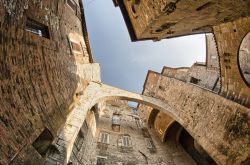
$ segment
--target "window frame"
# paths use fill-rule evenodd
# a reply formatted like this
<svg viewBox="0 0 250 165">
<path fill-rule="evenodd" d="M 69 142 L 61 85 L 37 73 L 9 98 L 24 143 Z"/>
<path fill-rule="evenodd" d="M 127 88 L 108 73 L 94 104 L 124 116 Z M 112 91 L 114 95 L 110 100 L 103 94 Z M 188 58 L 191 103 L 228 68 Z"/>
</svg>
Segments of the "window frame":
<svg viewBox="0 0 250 165">
<path fill-rule="evenodd" d="M 98 142 L 104 144 L 109 144 L 109 140 L 111 140 L 109 138 L 110 134 L 106 132 L 101 132 L 100 131 L 99 136 Z M 106 137 L 105 138 L 105 136 L 106 136 Z"/>
<path fill-rule="evenodd" d="M 25 31 L 33 34 L 44 38 L 51 39 L 50 31 L 48 26 L 33 19 L 29 18 L 27 18 L 25 25 Z"/>
<path fill-rule="evenodd" d="M 107 157 L 101 156 L 97 156 L 96 163 L 96 165 L 103 165 L 103 164 L 99 164 L 98 161 L 98 160 L 102 160 L 100 159 L 104 160 L 104 164 L 104 165 L 105 165 L 105 161 L 107 160 Z M 102 162 L 101 161 L 101 163 L 102 163 Z"/>
<path fill-rule="evenodd" d="M 81 42 L 79 42 L 69 37 L 67 37 L 68 43 L 69 43 L 70 51 L 71 54 L 73 55 L 77 54 L 75 55 L 83 55 L 84 54 L 82 44 L 81 46 Z M 74 49 L 72 43 L 77 45 L 79 48 L 79 50 Z"/>
<path fill-rule="evenodd" d="M 76 14 L 77 14 L 77 2 L 76 4 L 75 0 L 65 0 L 68 7 Z M 72 4 L 74 5 L 74 9 L 73 7 L 72 9 L 73 5 L 72 7 L 68 2 L 68 1 L 72 2 Z"/>
<path fill-rule="evenodd" d="M 128 135 L 123 135 L 122 138 L 122 146 L 125 147 L 132 147 L 132 141 L 130 136 Z"/>
</svg>

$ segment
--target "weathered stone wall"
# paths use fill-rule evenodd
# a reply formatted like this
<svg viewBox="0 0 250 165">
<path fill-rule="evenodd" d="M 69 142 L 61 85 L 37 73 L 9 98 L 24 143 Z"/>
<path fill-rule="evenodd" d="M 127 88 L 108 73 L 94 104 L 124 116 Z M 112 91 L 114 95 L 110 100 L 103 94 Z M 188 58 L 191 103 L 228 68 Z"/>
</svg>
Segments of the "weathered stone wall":
<svg viewBox="0 0 250 165">
<path fill-rule="evenodd" d="M 149 106 L 142 104 L 138 104 L 138 108 L 137 106 L 138 112 L 144 123 L 148 123 L 148 120 L 152 110 L 153 110 L 153 108 Z"/>
<path fill-rule="evenodd" d="M 106 157 L 105 163 L 108 164 L 124 163 L 125 164 L 174 164 L 182 164 L 182 162 L 186 162 L 186 164 L 194 164 L 191 158 L 180 148 L 179 150 L 173 146 L 162 143 L 160 139 L 156 136 L 154 131 L 149 133 L 145 127 L 143 127 L 143 124 L 137 113 L 137 112 L 125 105 L 120 104 L 120 107 L 115 106 L 114 108 L 112 104 L 108 104 L 100 113 L 100 118 L 98 122 L 96 135 L 95 139 L 96 149 L 96 154 L 92 154 L 90 159 L 95 161 L 98 155 L 99 156 Z M 117 113 L 117 109 L 118 107 L 121 119 L 120 126 L 120 132 L 113 131 L 111 126 L 112 124 L 112 117 L 113 113 Z M 119 140 L 123 135 L 130 135 L 131 139 L 132 146 L 127 148 L 125 147 L 121 147 L 121 144 L 119 144 Z M 104 148 L 99 141 L 99 132 L 105 132 L 109 133 L 109 144 Z M 145 140 L 146 137 L 152 140 L 155 149 L 149 149 Z M 179 156 L 174 156 L 177 150 L 179 151 Z M 96 161 L 90 164 L 96 164 Z M 140 122 L 136 122 L 137 119 Z"/>
<path fill-rule="evenodd" d="M 250 27 L 250 17 L 239 19 L 238 20 L 216 26 L 213 28 L 218 47 L 220 63 L 221 78 L 222 84 L 221 94 L 226 97 L 242 104 L 249 107 L 250 102 L 250 89 L 244 81 L 241 75 L 238 63 L 238 55 L 241 43 L 243 39 L 249 31 Z"/>
<path fill-rule="evenodd" d="M 134 101 L 151 106 L 153 108 L 164 112 L 178 122 L 215 161 L 219 164 L 238 164 L 246 160 L 250 152 L 248 144 L 249 144 L 249 129 L 250 125 L 249 121 L 249 109 L 234 102 L 204 89 L 199 88 L 196 86 L 171 78 L 158 75 L 159 82 L 157 88 L 162 85 L 162 89 L 154 97 L 150 97 L 133 93 L 103 84 L 92 82 L 86 89 L 81 97 L 80 106 L 72 111 L 67 119 L 67 123 L 65 124 L 65 128 L 62 132 L 67 153 L 65 159 L 70 160 L 66 157 L 70 154 L 73 148 L 74 142 L 81 127 L 84 122 L 87 112 L 97 103 L 101 101 L 117 99 L 127 99 L 130 101 Z"/>
<path fill-rule="evenodd" d="M 184 35 L 208 32 L 211 32 L 213 26 L 226 22 L 232 21 L 236 19 L 250 15 L 249 9 L 250 3 L 243 0 L 235 1 L 231 0 L 227 1 L 207 0 L 198 1 L 172 0 L 153 0 L 155 1 L 147 0 L 146 1 L 140 0 L 116 0 L 115 4 L 118 4 L 124 14 L 124 17 L 128 27 L 130 33 L 135 33 L 135 37 L 131 36 L 132 40 L 156 39 L 156 40 L 164 38 L 174 37 Z"/>
<path fill-rule="evenodd" d="M 206 50 L 207 48 L 206 55 L 206 63 L 197 62 L 190 67 L 190 68 L 186 67 L 174 68 L 167 67 L 163 67 L 162 72 L 161 74 L 168 77 L 177 79 L 185 82 L 189 82 L 197 85 L 200 87 L 208 89 L 217 93 L 218 93 L 220 89 L 219 64 L 218 55 L 216 46 L 213 35 L 207 33 L 206 38 L 206 46 L 207 44 Z"/>
<path fill-rule="evenodd" d="M 166 131 L 168 128 L 174 121 L 171 117 L 166 114 L 162 112 L 159 112 L 155 118 L 154 121 L 155 119 L 154 124 L 154 128 L 157 135 L 161 140 L 162 141 L 164 141 L 164 136 L 165 138 Z"/>
<path fill-rule="evenodd" d="M 95 143 L 96 145 L 95 137 L 97 136 L 96 131 L 97 123 L 97 119 L 93 111 L 90 111 L 86 117 L 86 120 L 83 125 L 81 129 L 75 142 L 74 141 L 74 146 L 71 154 L 69 162 L 71 162 L 75 165 L 88 165 L 93 164 L 94 161 L 95 163 L 95 159 L 94 155 L 96 155 L 96 148 Z"/>
<path fill-rule="evenodd" d="M 77 72 L 77 65 L 82 64 L 89 63 L 89 54 L 87 51 L 85 42 L 83 38 L 81 17 L 77 16 L 75 12 L 67 5 L 65 1 L 53 1 L 40 0 L 36 1 L 0 1 L 0 71 L 0 104 L 1 108 L 0 113 L 0 164 L 7 164 L 11 162 L 14 164 L 40 164 L 43 160 L 43 158 L 32 145 L 46 127 L 52 134 L 54 138 L 59 128 L 66 119 L 65 118 L 72 108 L 76 93 L 81 79 Z M 34 34 L 25 30 L 28 18 L 34 20 L 48 27 L 49 31 L 49 39 Z M 76 40 L 82 44 L 82 55 L 70 54 L 70 46 L 67 38 Z M 79 3 L 76 10 L 80 11 Z M 88 84 L 84 83 L 82 88 Z"/>
<path fill-rule="evenodd" d="M 208 89 L 212 91 L 214 91 L 218 93 L 220 89 L 219 75 L 219 71 L 217 70 L 212 70 L 208 69 L 206 65 L 197 63 L 195 63 L 188 71 L 187 75 L 187 79 L 186 82 L 189 82 L 197 85 L 200 87 Z M 198 80 L 198 82 L 192 82 L 192 78 L 194 78 Z"/>
<path fill-rule="evenodd" d="M 250 151 L 246 147 L 244 153 L 244 154 L 235 154 L 240 152 L 242 152 L 242 146 L 248 144 L 243 142 L 243 141 L 248 139 L 249 133 L 246 128 L 243 129 L 244 122 L 246 127 L 249 127 L 249 119 L 248 109 L 242 108 L 245 109 L 244 112 L 230 104 L 228 100 L 224 99 L 223 104 L 215 99 L 221 96 L 203 98 L 203 96 L 198 94 L 198 90 L 194 90 L 195 86 L 192 87 L 192 90 L 187 90 L 191 93 L 184 92 L 188 89 L 184 87 L 184 83 L 180 82 L 174 81 L 166 77 L 161 77 L 161 83 L 157 83 L 165 89 L 157 91 L 155 97 L 157 97 L 175 104 L 175 108 L 179 107 L 186 111 L 193 111 L 193 115 L 191 112 L 189 118 L 185 112 L 185 117 L 189 122 L 186 129 L 191 128 L 197 129 L 195 134 L 189 132 L 203 147 L 208 153 L 213 154 L 209 156 L 214 157 L 217 163 L 224 164 L 233 164 L 237 162 L 244 161 L 247 157 L 246 153 Z M 223 130 L 225 126 L 225 131 L 219 131 L 216 135 L 210 132 L 212 129 Z M 224 124 L 220 125 L 217 120 L 213 119 L 213 117 L 219 117 Z M 197 109 L 189 108 L 192 104 L 196 104 Z M 234 129 L 238 127 L 242 128 L 242 131 L 238 132 Z M 205 136 L 211 138 L 209 141 L 205 140 Z M 217 151 L 210 152 L 212 150 L 216 148 Z M 214 114 L 216 108 L 218 113 Z M 222 144 L 227 144 L 226 146 L 222 147 Z M 236 155 L 243 158 L 236 158 Z M 222 109 L 227 111 L 222 113 Z M 218 159 L 223 159 L 223 161 L 218 161 Z M 219 136 L 223 137 L 225 138 L 217 138 Z M 176 93 L 176 97 L 172 96 Z M 205 111 L 201 110 L 205 107 Z M 211 142 L 212 138 L 215 142 Z M 194 116 L 199 116 L 199 119 Z M 182 98 L 185 98 L 182 102 Z M 209 107 L 210 110 L 206 109 Z M 206 127 L 207 131 L 204 130 Z M 209 132 L 212 134 L 207 134 Z M 198 131 L 200 128 L 200 132 Z M 213 139 L 215 138 L 218 140 Z"/>
<path fill-rule="evenodd" d="M 213 44 L 212 37 L 207 37 L 207 47 L 210 47 L 211 56 L 207 58 L 207 63 L 208 69 L 216 69 L 218 66 L 218 60 L 215 56 L 217 48 L 218 49 L 220 74 L 221 95 L 237 102 L 245 106 L 249 107 L 249 85 L 247 85 L 247 81 L 249 74 L 240 73 L 238 62 L 238 53 L 241 42 L 243 38 L 249 31 L 250 2 L 241 0 L 239 1 L 206 1 L 182 1 L 184 0 L 168 1 L 157 0 L 153 1 L 144 1 L 136 0 L 132 1 L 126 0 L 114 0 L 115 5 L 119 6 L 123 14 L 125 20 L 132 40 L 134 41 L 151 39 L 154 40 L 198 33 L 214 32 L 217 44 Z M 243 79 L 242 76 L 248 77 Z"/>
<path fill-rule="evenodd" d="M 207 34 L 205 35 L 206 37 L 206 65 L 209 70 L 215 70 L 219 71 L 219 59 L 216 43 L 215 39 L 213 35 L 214 34 Z"/>
<path fill-rule="evenodd" d="M 175 78 L 182 81 L 187 81 L 188 77 L 187 78 L 187 74 L 190 68 L 188 67 L 176 68 L 172 68 L 164 66 L 162 70 L 162 73 L 161 74 L 165 76 L 172 77 L 170 78 Z"/>
<path fill-rule="evenodd" d="M 164 67 L 162 71 L 162 75 L 182 81 L 194 84 L 198 86 L 218 93 L 220 89 L 219 72 L 216 68 L 210 69 L 210 67 L 208 67 L 203 63 L 195 63 L 189 68 L 174 68 Z M 147 80 L 146 80 L 147 82 L 149 81 Z"/>
</svg>

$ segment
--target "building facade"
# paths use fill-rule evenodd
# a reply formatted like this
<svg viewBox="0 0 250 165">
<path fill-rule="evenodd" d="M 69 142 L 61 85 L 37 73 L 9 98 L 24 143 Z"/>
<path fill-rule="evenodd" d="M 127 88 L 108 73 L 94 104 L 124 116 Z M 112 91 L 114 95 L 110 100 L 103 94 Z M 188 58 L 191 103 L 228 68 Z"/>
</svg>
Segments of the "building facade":
<svg viewBox="0 0 250 165">
<path fill-rule="evenodd" d="M 99 112 L 96 116 L 89 113 L 79 135 L 74 145 L 73 152 L 71 156 L 70 162 L 74 164 L 99 165 L 127 165 L 150 164 L 163 164 L 161 165 L 176 164 L 195 164 L 191 157 L 180 147 L 170 145 L 176 145 L 171 143 L 163 143 L 154 131 L 149 131 L 146 125 L 141 119 L 136 109 L 128 106 L 128 102 L 120 100 L 111 101 L 105 102 L 104 106 L 100 107 Z M 87 127 L 90 131 L 84 131 Z"/>
<path fill-rule="evenodd" d="M 132 0 L 113 0 L 114 4 L 120 8 L 122 13 L 132 41 L 149 40 L 157 40 L 194 34 L 207 33 L 213 33 L 219 58 L 219 69 L 221 85 L 219 94 L 224 97 L 229 98 L 248 107 L 250 106 L 250 90 L 248 80 L 249 75 L 247 70 L 250 68 L 249 63 L 246 65 L 245 61 L 249 61 L 249 42 L 250 17 L 249 8 L 249 2 L 243 0 L 235 1 L 231 0 L 225 1 L 220 1 L 216 0 L 210 1 L 206 0 L 200 1 L 166 0 L 167 1 L 157 0 L 152 1 Z"/>
<path fill-rule="evenodd" d="M 14 1 L 4 0 L 0 2 L 0 60 L 0 103 L 1 107 L 0 118 L 0 164 L 39 164 L 44 161 L 44 158 L 49 147 L 67 116 L 78 101 L 77 97 L 92 79 L 99 81 L 99 65 L 93 63 L 92 56 L 89 45 L 83 10 L 83 5 L 80 0 L 52 1 L 39 0 L 35 1 L 20 0 Z M 78 70 L 82 70 L 80 74 Z"/>
<path fill-rule="evenodd" d="M 249 102 L 250 98 L 249 79 L 249 33 L 250 25 L 248 1 L 241 0 L 237 1 L 164 1 L 116 0 L 115 4 L 120 6 L 127 22 L 132 39 L 137 40 L 151 39 L 156 40 L 190 34 L 210 32 L 214 35 L 206 35 L 207 47 L 207 58 L 206 63 L 195 63 L 191 68 L 172 68 L 164 67 L 161 74 L 149 70 L 144 86 L 143 95 L 137 94 L 106 85 L 101 82 L 99 64 L 94 63 L 89 43 L 82 1 L 78 0 L 20 0 L 16 1 L 2 0 L 0 6 L 0 165 L 12 165 L 39 165 L 96 164 L 100 165 L 107 164 L 160 164 L 173 165 L 205 163 L 206 164 L 249 164 L 250 146 L 249 138 L 250 134 L 250 119 Z M 140 103 L 137 109 L 129 107 L 126 102 L 121 100 L 136 101 Z"/>
</svg>

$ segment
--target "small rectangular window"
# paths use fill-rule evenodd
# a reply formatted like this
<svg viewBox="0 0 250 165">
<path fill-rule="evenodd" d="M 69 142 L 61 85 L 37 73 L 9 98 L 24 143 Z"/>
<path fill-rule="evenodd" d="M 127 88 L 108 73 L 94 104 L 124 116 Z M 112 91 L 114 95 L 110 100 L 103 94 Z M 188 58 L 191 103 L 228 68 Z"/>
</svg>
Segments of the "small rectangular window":
<svg viewBox="0 0 250 165">
<path fill-rule="evenodd" d="M 75 42 L 71 41 L 72 49 L 72 50 L 77 52 L 81 52 L 81 49 L 80 44 L 79 44 Z"/>
<path fill-rule="evenodd" d="M 34 34 L 38 35 L 42 37 L 48 38 L 48 39 L 50 38 L 48 26 L 42 24 L 33 20 L 29 19 L 27 19 L 25 30 Z"/>
<path fill-rule="evenodd" d="M 112 119 L 112 130 L 118 132 L 120 131 L 120 121 L 121 123 L 120 115 L 113 114 Z"/>
<path fill-rule="evenodd" d="M 113 115 L 112 118 L 112 124 L 119 125 L 120 125 L 120 116 L 118 115 Z"/>
<path fill-rule="evenodd" d="M 141 123 L 139 119 L 137 118 L 135 118 L 135 121 L 138 128 L 141 128 Z"/>
<path fill-rule="evenodd" d="M 77 6 L 75 1 L 73 0 L 67 0 L 67 3 L 69 7 L 71 7 L 72 10 L 76 12 L 76 8 Z"/>
<path fill-rule="evenodd" d="M 130 146 L 131 142 L 130 141 L 130 137 L 128 136 L 123 136 L 123 146 L 128 147 Z"/>
<path fill-rule="evenodd" d="M 107 133 L 101 132 L 99 136 L 99 142 L 102 143 L 109 144 L 109 134 Z"/>
<path fill-rule="evenodd" d="M 53 139 L 53 136 L 51 132 L 46 128 L 45 128 L 41 134 L 39 136 L 32 144 L 32 145 L 37 151 L 40 155 L 45 156 L 46 156 L 47 150 L 48 152 L 49 147 L 52 143 Z"/>
<path fill-rule="evenodd" d="M 192 77 L 191 76 L 190 83 L 197 84 L 198 84 L 200 80 L 196 78 Z"/>
<path fill-rule="evenodd" d="M 107 158 L 105 157 L 98 156 L 97 159 L 96 165 L 105 165 L 105 162 Z"/>
<path fill-rule="evenodd" d="M 72 41 L 74 40 L 68 38 L 69 44 L 70 46 L 71 54 L 82 54 L 83 48 L 82 50 L 81 44 L 76 41 Z"/>
</svg>

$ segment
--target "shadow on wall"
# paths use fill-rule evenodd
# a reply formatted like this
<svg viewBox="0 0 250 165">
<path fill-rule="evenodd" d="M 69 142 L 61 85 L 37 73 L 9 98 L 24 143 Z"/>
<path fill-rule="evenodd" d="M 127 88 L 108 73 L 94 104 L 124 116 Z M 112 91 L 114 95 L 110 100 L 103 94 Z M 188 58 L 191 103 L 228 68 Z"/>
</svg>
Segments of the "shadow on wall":
<svg viewBox="0 0 250 165">
<path fill-rule="evenodd" d="M 168 144 L 168 145 L 172 145 L 174 144 L 177 146 L 181 146 L 186 152 L 197 164 L 208 165 L 216 165 L 216 163 L 206 152 L 197 142 L 197 141 L 193 139 L 193 137 L 177 122 L 173 122 L 168 129 L 167 133 L 166 131 L 164 142 Z"/>
<path fill-rule="evenodd" d="M 164 144 L 166 144 L 166 148 L 167 152 L 168 153 L 172 154 L 172 158 L 178 160 L 179 158 L 182 162 L 186 162 L 188 164 L 193 164 L 192 159 L 198 164 L 207 165 L 216 165 L 216 163 L 207 153 L 187 131 L 176 121 L 171 118 L 167 115 L 160 111 L 156 109 L 153 109 L 150 114 L 149 118 L 148 123 L 149 128 L 153 129 L 156 134 L 157 135 L 161 138 Z M 178 153 L 178 154 L 177 158 L 176 156 L 177 155 L 172 153 Z M 163 135 L 163 130 L 165 130 Z"/>
<path fill-rule="evenodd" d="M 69 43 L 68 38 L 68 34 L 73 33 L 82 36 L 81 27 L 81 21 L 63 1 L 28 1 L 16 1 L 12 5 L 7 1 L 1 1 L 0 4 L 0 64 L 0 128 L 1 132 L 0 141 L 0 164 L 37 164 L 41 163 L 44 159 L 46 152 L 50 149 L 57 151 L 56 147 L 51 144 L 58 130 L 64 121 L 72 106 L 80 79 L 76 73 L 78 59 L 76 55 L 72 54 L 70 50 L 74 49 Z M 13 21 L 14 13 L 20 13 L 20 18 Z M 85 42 L 81 36 L 82 40 L 77 42 Z M 87 52 L 80 50 L 82 54 Z"/>
<path fill-rule="evenodd" d="M 209 156 L 206 152 L 197 142 L 178 122 L 174 122 L 170 127 L 168 133 L 167 131 L 165 138 L 166 136 L 165 142 L 167 142 L 169 140 L 175 141 L 175 142 L 180 144 L 183 148 L 193 159 L 197 164 L 210 165 L 216 165 L 215 161 Z"/>
</svg>

